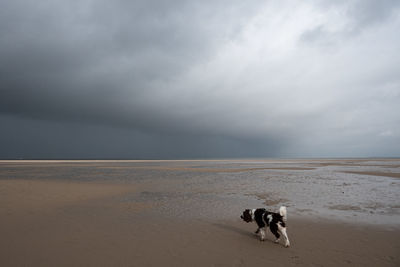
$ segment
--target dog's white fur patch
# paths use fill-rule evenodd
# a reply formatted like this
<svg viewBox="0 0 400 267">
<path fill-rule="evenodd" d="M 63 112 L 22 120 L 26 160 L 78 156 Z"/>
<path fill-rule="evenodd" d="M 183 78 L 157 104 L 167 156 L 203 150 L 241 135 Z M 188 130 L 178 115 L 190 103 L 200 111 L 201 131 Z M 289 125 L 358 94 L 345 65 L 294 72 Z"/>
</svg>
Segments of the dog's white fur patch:
<svg viewBox="0 0 400 267">
<path fill-rule="evenodd" d="M 268 226 L 270 224 L 273 218 L 272 219 L 272 215 L 269 215 L 267 216 L 268 220 Z"/>
</svg>

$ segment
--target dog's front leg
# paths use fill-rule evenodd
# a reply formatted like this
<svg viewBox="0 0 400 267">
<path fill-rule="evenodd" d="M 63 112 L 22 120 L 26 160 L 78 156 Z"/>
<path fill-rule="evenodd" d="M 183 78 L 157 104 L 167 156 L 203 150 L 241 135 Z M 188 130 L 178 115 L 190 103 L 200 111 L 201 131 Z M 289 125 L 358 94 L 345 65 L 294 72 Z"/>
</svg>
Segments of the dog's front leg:
<svg viewBox="0 0 400 267">
<path fill-rule="evenodd" d="M 256 232 L 255 230 L 255 234 L 258 234 L 260 232 L 260 228 L 257 228 Z"/>
<path fill-rule="evenodd" d="M 264 241 L 265 239 L 265 232 L 264 228 L 259 228 L 260 236 L 260 241 Z"/>
</svg>

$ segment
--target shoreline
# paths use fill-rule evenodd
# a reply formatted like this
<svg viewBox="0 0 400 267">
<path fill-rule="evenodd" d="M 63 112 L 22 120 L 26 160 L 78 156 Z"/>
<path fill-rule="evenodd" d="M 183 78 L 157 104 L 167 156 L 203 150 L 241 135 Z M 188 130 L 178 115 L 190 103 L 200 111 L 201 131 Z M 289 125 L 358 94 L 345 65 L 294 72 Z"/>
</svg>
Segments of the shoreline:
<svg viewBox="0 0 400 267">
<path fill-rule="evenodd" d="M 348 161 L 352 162 L 379 161 L 399 161 L 400 157 L 355 157 L 331 158 L 318 157 L 314 158 L 228 158 L 206 159 L 141 159 L 0 159 L 0 163 L 8 163 L 41 162 L 45 163 L 58 162 L 121 162 L 186 162 L 251 162 L 285 162 L 294 163 L 298 162 L 300 163 L 305 161 L 307 162 L 311 161 L 336 162 Z"/>
</svg>

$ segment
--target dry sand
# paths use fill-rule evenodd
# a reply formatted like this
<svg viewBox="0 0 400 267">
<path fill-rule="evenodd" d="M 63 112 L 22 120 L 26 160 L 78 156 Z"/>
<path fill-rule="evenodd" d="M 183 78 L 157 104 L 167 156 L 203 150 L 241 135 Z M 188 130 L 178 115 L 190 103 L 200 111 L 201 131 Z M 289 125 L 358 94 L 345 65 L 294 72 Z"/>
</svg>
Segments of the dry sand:
<svg viewBox="0 0 400 267">
<path fill-rule="evenodd" d="M 289 217 L 288 232 L 292 245 L 289 249 L 273 243 L 271 233 L 266 242 L 260 242 L 252 233 L 255 229 L 255 225 L 243 223 L 239 218 L 232 220 L 213 218 L 195 219 L 191 218 L 177 219 L 172 216 L 154 215 L 150 211 L 158 204 L 149 202 L 121 201 L 121 196 L 143 189 L 143 184 L 111 184 L 95 182 L 73 182 L 46 180 L 32 180 L 10 179 L 0 181 L 0 266 L 261 266 L 400 266 L 400 230 L 398 226 L 377 226 L 320 220 L 314 218 L 304 219 Z"/>
</svg>

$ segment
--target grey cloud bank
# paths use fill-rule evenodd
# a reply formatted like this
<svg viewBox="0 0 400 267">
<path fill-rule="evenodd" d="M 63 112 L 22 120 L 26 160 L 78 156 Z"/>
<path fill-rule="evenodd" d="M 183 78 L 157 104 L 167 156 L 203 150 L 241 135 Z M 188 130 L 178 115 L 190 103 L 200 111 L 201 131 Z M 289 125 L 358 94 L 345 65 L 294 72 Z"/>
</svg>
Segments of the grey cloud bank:
<svg viewBox="0 0 400 267">
<path fill-rule="evenodd" d="M 399 1 L 305 1 L 200 1 L 77 1 L 70 3 L 63 1 L 5 1 L 0 4 L 0 158 L 202 158 L 225 157 L 297 157 L 400 156 L 400 16 Z"/>
</svg>

